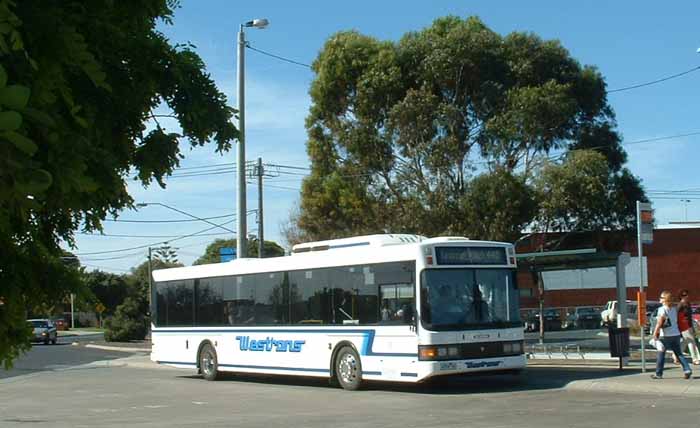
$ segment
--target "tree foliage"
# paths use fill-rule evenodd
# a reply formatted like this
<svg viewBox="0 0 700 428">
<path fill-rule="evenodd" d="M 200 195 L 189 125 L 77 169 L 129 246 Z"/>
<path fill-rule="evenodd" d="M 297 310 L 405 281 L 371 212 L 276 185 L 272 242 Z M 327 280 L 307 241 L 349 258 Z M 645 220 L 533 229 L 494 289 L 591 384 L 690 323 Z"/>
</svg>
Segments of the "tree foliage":
<svg viewBox="0 0 700 428">
<path fill-rule="evenodd" d="M 158 23 L 170 24 L 177 0 L 69 0 L 54 2 L 0 0 L 0 264 L 0 295 L 4 303 L 0 309 L 0 361 L 9 364 L 26 346 L 29 338 L 24 316 L 25 307 L 61 299 L 71 287 L 73 273 L 61 263 L 59 241 L 72 244 L 75 229 L 99 230 L 104 216 L 117 214 L 133 202 L 127 191 L 126 180 L 134 175 L 144 186 L 156 181 L 162 187 L 163 180 L 178 164 L 181 157 L 179 141 L 183 139 L 196 147 L 212 140 L 219 151 L 229 149 L 238 132 L 231 123 L 235 111 L 226 105 L 226 100 L 205 70 L 203 63 L 190 45 L 174 45 L 155 28 Z M 178 120 L 182 132 L 177 134 L 159 125 L 157 109 Z"/>
<path fill-rule="evenodd" d="M 105 308 L 103 315 L 108 316 L 113 315 L 119 305 L 123 303 L 124 299 L 132 293 L 128 285 L 127 278 L 123 275 L 118 275 L 98 270 L 94 270 L 83 275 L 83 281 L 92 294 L 88 300 L 88 307 L 94 311 L 95 304 L 102 304 Z"/>
<path fill-rule="evenodd" d="M 623 165 L 627 158 L 615 128 L 614 114 L 606 99 L 605 80 L 594 67 L 580 65 L 558 41 L 544 40 L 534 34 L 515 32 L 501 37 L 477 18 L 445 17 L 422 31 L 408 33 L 398 42 L 380 41 L 351 30 L 330 36 L 313 65 L 316 75 L 310 90 L 312 103 L 306 124 L 308 132 L 307 149 L 313 168 L 303 184 L 297 235 L 320 239 L 387 231 L 417 233 L 433 236 L 441 234 L 465 234 L 472 238 L 514 240 L 525 226 L 546 224 L 563 229 L 571 227 L 627 227 L 632 226 L 634 197 L 644 197 L 639 181 Z M 566 175 L 590 161 L 583 174 L 598 174 L 588 180 L 590 200 L 597 204 L 585 209 L 575 204 L 577 187 L 557 187 L 569 183 L 554 171 Z M 562 156 L 568 152 L 595 151 L 594 155 Z M 542 204 L 553 195 L 560 199 L 556 206 Z M 556 153 L 560 159 L 544 161 Z"/>
<path fill-rule="evenodd" d="M 205 252 L 201 257 L 194 261 L 193 265 L 216 263 L 220 263 L 220 248 L 236 248 L 237 244 L 237 239 L 216 239 L 206 247 Z M 285 252 L 283 248 L 273 241 L 264 241 L 263 246 L 264 258 L 284 256 Z M 247 239 L 248 251 L 248 257 L 254 258 L 258 257 L 258 240 L 254 239 Z"/>
<path fill-rule="evenodd" d="M 113 341 L 124 342 L 134 340 L 143 340 L 148 332 L 148 320 L 142 309 L 142 303 L 137 299 L 133 297 L 127 297 L 122 304 L 118 306 L 115 315 L 105 321 L 105 340 L 109 342 Z"/>
</svg>

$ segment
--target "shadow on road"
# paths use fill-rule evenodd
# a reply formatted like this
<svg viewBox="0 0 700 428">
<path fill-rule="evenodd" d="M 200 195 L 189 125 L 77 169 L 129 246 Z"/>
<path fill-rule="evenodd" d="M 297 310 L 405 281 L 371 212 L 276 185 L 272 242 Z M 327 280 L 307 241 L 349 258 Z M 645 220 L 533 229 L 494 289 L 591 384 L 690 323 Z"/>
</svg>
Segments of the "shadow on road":
<svg viewBox="0 0 700 428">
<path fill-rule="evenodd" d="M 519 374 L 487 374 L 437 377 L 422 383 L 416 384 L 389 382 L 368 382 L 364 385 L 363 390 L 377 391 L 390 391 L 414 394 L 448 395 L 453 394 L 463 394 L 506 393 L 522 391 L 545 390 L 561 389 L 571 382 L 585 380 L 598 380 L 635 375 L 639 371 L 635 369 L 628 369 L 621 371 L 610 368 L 568 368 L 532 367 Z M 328 379 L 310 378 L 305 377 L 250 374 L 224 373 L 220 376 L 220 382 L 235 382 L 252 384 L 294 386 L 314 388 L 336 388 L 329 385 Z M 178 378 L 204 382 L 200 375 L 185 375 Z"/>
</svg>

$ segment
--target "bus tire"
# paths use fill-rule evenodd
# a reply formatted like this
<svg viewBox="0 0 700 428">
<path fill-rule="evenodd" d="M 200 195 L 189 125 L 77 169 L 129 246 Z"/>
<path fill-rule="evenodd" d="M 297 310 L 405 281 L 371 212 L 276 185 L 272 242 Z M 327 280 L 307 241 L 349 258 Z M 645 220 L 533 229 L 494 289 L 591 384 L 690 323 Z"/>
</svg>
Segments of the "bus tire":
<svg viewBox="0 0 700 428">
<path fill-rule="evenodd" d="M 205 380 L 212 381 L 216 380 L 219 376 L 218 365 L 218 360 L 216 352 L 214 348 L 210 343 L 205 343 L 200 351 L 198 360 L 200 372 Z"/>
<path fill-rule="evenodd" d="M 359 389 L 362 384 L 362 371 L 360 358 L 356 351 L 351 346 L 345 346 L 339 350 L 335 360 L 335 373 L 338 382 L 343 389 L 354 391 Z"/>
</svg>

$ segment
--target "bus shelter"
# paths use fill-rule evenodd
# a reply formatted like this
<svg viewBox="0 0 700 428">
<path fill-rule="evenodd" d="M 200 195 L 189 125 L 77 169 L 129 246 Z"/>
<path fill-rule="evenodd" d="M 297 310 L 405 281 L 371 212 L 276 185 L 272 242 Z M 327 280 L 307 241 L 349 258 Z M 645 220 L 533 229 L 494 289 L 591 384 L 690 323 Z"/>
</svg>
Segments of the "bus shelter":
<svg viewBox="0 0 700 428">
<path fill-rule="evenodd" d="M 630 254 L 625 252 L 608 252 L 600 251 L 594 248 L 524 253 L 516 255 L 519 267 L 528 270 L 538 291 L 539 311 L 540 315 L 539 330 L 540 343 L 544 343 L 545 328 L 543 320 L 544 307 L 545 285 L 542 273 L 558 271 L 569 271 L 599 268 L 614 268 L 615 274 L 615 285 L 618 304 L 618 327 L 626 327 L 626 322 L 628 315 L 625 268 L 630 261 Z"/>
</svg>

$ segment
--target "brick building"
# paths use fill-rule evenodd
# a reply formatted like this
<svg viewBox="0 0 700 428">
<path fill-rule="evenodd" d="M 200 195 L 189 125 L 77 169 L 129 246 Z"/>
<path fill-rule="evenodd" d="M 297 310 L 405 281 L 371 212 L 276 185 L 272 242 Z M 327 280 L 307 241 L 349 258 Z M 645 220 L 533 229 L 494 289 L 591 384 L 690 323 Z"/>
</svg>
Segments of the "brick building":
<svg viewBox="0 0 700 428">
<path fill-rule="evenodd" d="M 646 259 L 648 281 L 647 300 L 656 300 L 663 289 L 668 289 L 676 296 L 681 289 L 689 289 L 694 301 L 700 302 L 700 227 L 681 225 L 667 225 L 654 228 L 654 243 L 644 246 L 643 255 Z M 596 235 L 582 234 L 565 236 L 560 234 L 534 235 L 522 240 L 517 246 L 517 253 L 535 252 L 547 239 L 550 243 L 559 239 L 563 241 L 556 249 L 561 250 L 593 248 L 601 252 L 628 252 L 633 257 L 631 269 L 638 269 L 636 233 L 603 232 Z M 574 288 L 566 289 L 546 290 L 544 294 L 544 307 L 603 306 L 607 301 L 616 299 L 616 288 Z M 535 281 L 528 267 L 524 263 L 519 267 L 518 280 L 521 297 L 520 308 L 536 308 L 539 304 L 539 295 Z M 634 300 L 638 289 L 638 275 L 633 280 L 634 284 L 627 283 L 628 298 Z"/>
</svg>

